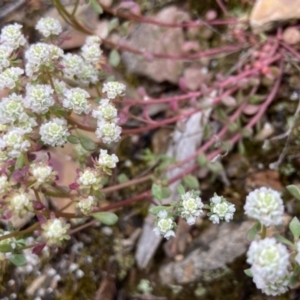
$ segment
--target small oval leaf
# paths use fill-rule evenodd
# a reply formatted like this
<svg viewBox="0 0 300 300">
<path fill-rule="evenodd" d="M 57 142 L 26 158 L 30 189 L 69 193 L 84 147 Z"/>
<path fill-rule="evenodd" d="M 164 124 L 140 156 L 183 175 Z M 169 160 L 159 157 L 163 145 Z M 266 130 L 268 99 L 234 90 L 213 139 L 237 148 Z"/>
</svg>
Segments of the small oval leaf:
<svg viewBox="0 0 300 300">
<path fill-rule="evenodd" d="M 102 223 L 110 226 L 115 224 L 118 220 L 118 216 L 116 214 L 109 212 L 99 212 L 91 215 L 93 216 L 93 217 Z"/>
<path fill-rule="evenodd" d="M 300 189 L 295 185 L 288 185 L 287 187 L 286 185 L 286 189 L 298 200 L 300 200 Z"/>
</svg>

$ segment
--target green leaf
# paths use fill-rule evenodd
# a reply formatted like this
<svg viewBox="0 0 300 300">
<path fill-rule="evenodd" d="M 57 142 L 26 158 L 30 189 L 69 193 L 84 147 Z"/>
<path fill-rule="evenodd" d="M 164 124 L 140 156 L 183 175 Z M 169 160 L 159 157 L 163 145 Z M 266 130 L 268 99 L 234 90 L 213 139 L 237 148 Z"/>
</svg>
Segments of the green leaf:
<svg viewBox="0 0 300 300">
<path fill-rule="evenodd" d="M 160 203 L 162 199 L 162 190 L 161 186 L 158 185 L 154 183 L 153 185 L 152 183 L 152 189 L 151 187 L 152 195 L 158 200 L 159 200 Z"/>
<path fill-rule="evenodd" d="M 289 283 L 290 287 L 294 287 L 298 284 L 299 280 L 299 276 L 295 275 L 292 275 L 289 280 Z"/>
<path fill-rule="evenodd" d="M 67 141 L 72 144 L 78 144 L 80 141 L 76 136 L 70 135 L 67 137 Z"/>
<path fill-rule="evenodd" d="M 185 190 L 183 186 L 181 184 L 177 186 L 177 190 L 180 195 L 184 195 L 185 194 Z"/>
<path fill-rule="evenodd" d="M 118 178 L 118 182 L 120 183 L 124 183 L 128 181 L 129 180 L 127 176 L 123 173 L 119 175 Z"/>
<path fill-rule="evenodd" d="M 103 9 L 102 8 L 98 2 L 97 0 L 90 0 L 91 6 L 95 13 L 100 14 L 104 13 L 103 12 Z"/>
<path fill-rule="evenodd" d="M 93 216 L 93 217 L 102 223 L 106 225 L 114 225 L 118 220 L 118 216 L 116 214 L 109 212 L 99 212 L 91 215 Z"/>
<path fill-rule="evenodd" d="M 171 207 L 163 206 L 157 206 L 150 208 L 149 211 L 151 213 L 154 215 L 156 215 L 161 211 L 166 210 L 164 211 L 170 210 Z"/>
<path fill-rule="evenodd" d="M 60 116 L 64 117 L 68 115 L 68 112 L 64 109 L 60 108 L 56 108 L 55 111 L 56 114 Z"/>
<path fill-rule="evenodd" d="M 8 258 L 15 266 L 22 266 L 26 264 L 26 259 L 24 255 L 22 254 L 14 254 L 14 255 Z"/>
<path fill-rule="evenodd" d="M 117 28 L 119 25 L 119 20 L 118 18 L 114 18 L 109 22 L 108 27 L 108 32 L 110 32 Z"/>
<path fill-rule="evenodd" d="M 12 249 L 11 245 L 7 244 L 0 244 L 0 252 L 4 253 L 9 252 L 13 251 L 12 250 Z"/>
<path fill-rule="evenodd" d="M 297 217 L 294 217 L 290 223 L 289 226 L 289 228 L 293 235 L 295 239 L 298 239 L 300 236 L 300 223 Z"/>
<path fill-rule="evenodd" d="M 26 154 L 21 153 L 21 154 L 17 159 L 15 163 L 15 169 L 22 169 L 22 168 L 24 165 L 24 155 L 28 155 Z"/>
<path fill-rule="evenodd" d="M 241 141 L 239 141 L 238 144 L 238 150 L 241 155 L 244 155 L 246 152 L 246 150 L 243 142 Z"/>
<path fill-rule="evenodd" d="M 208 161 L 207 163 L 207 159 L 204 153 L 200 153 L 197 158 L 197 162 L 199 165 L 199 166 L 203 167 L 207 165 Z"/>
<path fill-rule="evenodd" d="M 287 187 L 286 185 L 286 189 L 298 200 L 300 200 L 300 189 L 295 185 L 288 185 Z"/>
<path fill-rule="evenodd" d="M 247 237 L 248 240 L 253 240 L 258 232 L 261 230 L 261 226 L 260 222 L 256 222 L 248 232 Z"/>
<path fill-rule="evenodd" d="M 162 187 L 162 198 L 165 199 L 163 198 L 167 198 L 171 195 L 171 191 L 169 187 Z"/>
<path fill-rule="evenodd" d="M 119 52 L 115 49 L 114 49 L 110 52 L 109 56 L 109 60 L 108 60 L 110 65 L 114 67 L 117 67 L 119 64 L 121 60 L 121 58 Z"/>
<path fill-rule="evenodd" d="M 245 270 L 244 271 L 244 272 L 247 276 L 252 278 L 253 276 L 253 275 L 250 268 Z"/>
<path fill-rule="evenodd" d="M 285 244 L 293 248 L 296 246 L 290 241 L 283 236 L 281 235 L 276 235 L 275 237 L 278 242 Z"/>
<path fill-rule="evenodd" d="M 96 149 L 96 145 L 95 142 L 88 137 L 82 134 L 78 131 L 78 133 L 77 131 L 78 137 L 83 148 L 88 151 L 93 151 Z"/>
<path fill-rule="evenodd" d="M 183 181 L 188 188 L 193 189 L 197 189 L 199 188 L 199 184 L 198 180 L 195 176 L 191 175 L 188 175 L 183 178 Z"/>
</svg>

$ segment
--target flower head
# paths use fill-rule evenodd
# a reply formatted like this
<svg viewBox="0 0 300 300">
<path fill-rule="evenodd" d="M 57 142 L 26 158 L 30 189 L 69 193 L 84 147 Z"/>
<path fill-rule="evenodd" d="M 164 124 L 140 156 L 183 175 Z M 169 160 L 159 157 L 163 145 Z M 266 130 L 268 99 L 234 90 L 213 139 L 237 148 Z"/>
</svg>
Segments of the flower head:
<svg viewBox="0 0 300 300">
<path fill-rule="evenodd" d="M 42 125 L 41 124 L 40 130 L 41 140 L 46 144 L 53 146 L 60 146 L 64 145 L 67 141 L 67 137 L 71 134 L 68 132 L 67 123 L 65 119 L 55 118 L 53 118 L 52 120 Z"/>
<path fill-rule="evenodd" d="M 252 242 L 249 249 L 247 253 L 247 261 L 251 266 L 251 271 L 253 276 L 253 280 L 258 288 L 264 292 L 269 295 L 277 295 L 283 293 L 287 290 L 290 275 L 289 271 L 290 265 L 289 257 L 289 253 L 287 249 L 283 244 L 277 243 L 276 238 L 265 238 L 265 239 Z"/>
<path fill-rule="evenodd" d="M 102 51 L 100 48 L 99 44 L 93 43 L 95 44 L 89 44 L 91 45 L 85 44 L 81 49 L 81 54 L 85 61 L 94 65 L 98 63 L 100 59 L 102 52 Z"/>
<path fill-rule="evenodd" d="M 76 208 L 80 210 L 84 215 L 88 215 L 91 213 L 97 202 L 96 199 L 92 196 L 88 196 L 84 197 L 81 197 L 76 199 L 77 201 Z"/>
<path fill-rule="evenodd" d="M 100 122 L 104 120 L 104 121 L 111 122 L 116 122 L 117 120 L 117 109 L 111 104 L 109 99 L 102 99 L 100 103 L 100 104 L 96 110 L 93 110 L 92 115 L 95 118 Z"/>
<path fill-rule="evenodd" d="M 103 142 L 106 143 L 116 142 L 119 141 L 121 132 L 122 131 L 121 127 L 117 126 L 115 123 L 111 123 L 107 122 L 103 121 L 105 122 L 98 122 L 98 127 L 95 133 L 96 133 L 97 137 L 102 139 Z"/>
<path fill-rule="evenodd" d="M 35 118 L 30 117 L 27 115 L 25 115 L 25 118 L 22 118 L 13 124 L 9 129 L 10 130 L 16 130 L 22 134 L 23 135 L 24 135 L 33 131 L 33 127 L 35 127 L 38 125 L 35 119 Z"/>
<path fill-rule="evenodd" d="M 9 58 L 13 51 L 13 48 L 4 45 L 0 45 L 0 71 L 1 71 L 6 68 L 10 66 L 10 62 Z"/>
<path fill-rule="evenodd" d="M 56 176 L 56 172 L 54 172 L 52 167 L 47 163 L 42 162 L 38 162 L 36 163 L 32 163 L 30 166 L 29 171 L 35 181 L 35 186 L 36 188 L 43 184 L 47 183 L 51 183 L 54 182 Z"/>
<path fill-rule="evenodd" d="M 110 170 L 116 167 L 116 163 L 120 160 L 118 158 L 115 154 L 109 155 L 107 152 L 107 150 L 104 150 L 100 149 L 100 154 L 99 158 L 95 162 L 96 167 L 98 167 L 108 174 L 109 175 L 111 175 L 112 171 Z"/>
<path fill-rule="evenodd" d="M 27 211 L 33 211 L 32 200 L 33 200 L 32 195 L 22 189 L 18 190 L 13 190 L 10 195 L 6 198 L 7 205 L 10 210 L 14 213 L 18 214 L 20 216 L 24 215 Z"/>
<path fill-rule="evenodd" d="M 49 111 L 49 107 L 53 106 L 55 102 L 53 96 L 52 98 L 53 90 L 50 85 L 44 84 L 36 84 L 38 85 L 27 84 L 26 89 L 26 96 L 24 100 L 24 103 L 25 107 L 30 109 L 34 112 L 39 114 L 43 114 Z"/>
<path fill-rule="evenodd" d="M 89 168 L 85 168 L 84 170 L 79 173 L 79 178 L 78 176 L 77 183 L 79 184 L 79 188 L 82 189 L 88 189 L 92 188 L 95 190 L 97 190 L 102 187 L 101 181 L 101 177 L 98 171 L 94 169 Z"/>
<path fill-rule="evenodd" d="M 58 35 L 62 32 L 62 28 L 60 22 L 57 20 L 50 17 L 45 17 L 47 18 L 41 18 L 38 22 L 35 28 L 36 29 L 45 37 L 49 37 L 51 35 Z"/>
<path fill-rule="evenodd" d="M 187 222 L 189 225 L 193 225 L 198 217 L 203 213 L 202 206 L 203 208 L 203 204 L 200 197 L 198 197 L 196 193 L 193 191 L 184 194 L 180 196 L 181 198 L 180 202 L 181 210 L 181 217 L 185 218 Z"/>
<path fill-rule="evenodd" d="M 90 97 L 89 93 L 86 91 L 80 88 L 72 88 L 74 89 L 70 89 L 65 92 L 65 97 L 63 101 L 63 106 L 68 109 L 72 110 L 76 113 L 79 114 L 83 113 L 88 114 L 91 110 L 91 106 L 87 99 L 88 98 Z"/>
<path fill-rule="evenodd" d="M 43 236 L 46 240 L 47 245 L 52 246 L 59 245 L 61 244 L 63 240 L 67 240 L 71 238 L 68 234 L 68 231 L 70 227 L 70 225 L 66 223 L 63 219 L 59 218 L 55 218 L 49 220 L 44 224 L 41 226 L 43 231 L 42 234 Z"/>
<path fill-rule="evenodd" d="M 171 238 L 169 237 L 175 236 L 175 233 L 173 229 L 174 229 L 176 224 L 175 223 L 172 217 L 170 217 L 166 211 L 162 210 L 157 214 L 157 218 L 155 223 L 156 225 L 156 227 L 154 229 L 155 234 L 159 236 L 160 235 L 162 235 L 167 239 Z"/>
<path fill-rule="evenodd" d="M 16 87 L 18 80 L 19 82 L 20 77 L 24 72 L 24 70 L 18 67 L 12 67 L 5 69 L 0 75 L 0 90 L 2 90 L 5 88 L 7 88 L 12 89 Z"/>
<path fill-rule="evenodd" d="M 264 187 L 255 190 L 249 193 L 246 199 L 246 203 L 244 207 L 245 213 L 248 216 L 260 221 L 263 225 L 267 226 L 274 225 L 278 225 L 282 223 L 282 219 L 284 210 L 283 202 L 280 195 L 277 191 Z"/>
<path fill-rule="evenodd" d="M 19 130 L 15 129 L 9 131 L 1 138 L 0 139 L 0 148 L 1 150 L 6 149 L 6 152 L 9 157 L 14 158 L 18 158 L 21 154 L 23 152 L 27 152 L 30 146 L 30 143 Z"/>
<path fill-rule="evenodd" d="M 94 35 L 92 36 L 88 36 L 86 39 L 85 44 L 90 46 L 91 45 L 97 44 L 99 45 L 101 44 L 101 40 L 98 36 Z"/>
<path fill-rule="evenodd" d="M 77 75 L 78 79 L 80 80 L 82 84 L 88 85 L 91 84 L 95 84 L 98 80 L 98 71 L 93 65 L 86 63 L 84 63 L 80 71 Z"/>
<path fill-rule="evenodd" d="M 66 77 L 68 77 L 72 78 L 76 75 L 80 74 L 82 71 L 84 64 L 83 58 L 79 56 L 80 55 L 69 53 L 65 54 L 64 54 L 61 64 L 63 67 L 63 72 Z"/>
<path fill-rule="evenodd" d="M 24 46 L 26 42 L 26 40 L 24 36 L 21 31 L 22 25 L 18 24 L 15 23 L 15 24 L 8 25 L 3 28 L 1 32 L 0 38 L 0 42 L 6 46 L 16 49 L 20 47 L 20 46 Z"/>
<path fill-rule="evenodd" d="M 104 83 L 102 90 L 102 92 L 107 94 L 107 98 L 111 99 L 115 99 L 115 98 L 120 96 L 124 96 L 126 90 L 126 86 L 123 84 L 119 82 L 115 81 L 116 82 L 110 82 Z"/>
<path fill-rule="evenodd" d="M 215 194 L 210 200 L 210 208 L 211 212 L 209 214 L 209 218 L 214 224 L 218 224 L 220 220 L 224 220 L 228 223 L 233 217 L 233 215 L 235 211 L 235 209 L 234 205 L 227 201 L 223 196 L 219 196 Z"/>
<path fill-rule="evenodd" d="M 26 120 L 28 116 L 26 115 L 25 110 L 23 103 L 23 99 L 21 95 L 18 95 L 14 93 L 3 99 L 0 103 L 0 119 L 3 124 L 12 124 L 17 121 L 21 121 L 21 122 Z"/>
</svg>

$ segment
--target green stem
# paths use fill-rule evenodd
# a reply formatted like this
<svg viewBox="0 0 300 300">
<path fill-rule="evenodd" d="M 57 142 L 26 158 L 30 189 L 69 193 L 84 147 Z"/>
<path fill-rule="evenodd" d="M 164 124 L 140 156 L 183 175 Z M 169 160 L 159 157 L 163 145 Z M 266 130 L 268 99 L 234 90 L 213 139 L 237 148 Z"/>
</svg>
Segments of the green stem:
<svg viewBox="0 0 300 300">
<path fill-rule="evenodd" d="M 0 241 L 4 240 L 8 238 L 16 237 L 32 232 L 37 229 L 38 229 L 40 225 L 38 222 L 34 224 L 26 229 L 19 231 L 14 232 L 1 236 L 0 237 Z"/>
<path fill-rule="evenodd" d="M 265 225 L 262 225 L 261 234 L 261 238 L 264 239 L 265 238 L 267 233 L 267 229 Z"/>
</svg>

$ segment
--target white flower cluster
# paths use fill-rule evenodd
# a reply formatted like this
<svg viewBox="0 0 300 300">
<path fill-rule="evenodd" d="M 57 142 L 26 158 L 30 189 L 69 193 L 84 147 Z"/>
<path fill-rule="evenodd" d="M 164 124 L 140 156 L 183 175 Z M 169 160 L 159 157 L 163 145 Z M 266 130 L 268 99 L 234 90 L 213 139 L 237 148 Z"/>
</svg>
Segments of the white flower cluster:
<svg viewBox="0 0 300 300">
<path fill-rule="evenodd" d="M 9 59 L 13 51 L 13 48 L 4 45 L 0 45 L 0 71 L 1 73 L 4 69 L 9 67 L 10 65 L 10 59 Z"/>
<path fill-rule="evenodd" d="M 194 191 L 188 192 L 187 192 L 179 197 L 181 197 L 180 203 L 181 207 L 181 217 L 185 219 L 189 225 L 191 225 L 195 224 L 196 218 L 198 218 L 202 213 L 203 215 L 203 211 L 202 209 L 204 205 L 203 204 L 200 197 L 198 197 L 196 193 Z"/>
<path fill-rule="evenodd" d="M 101 177 L 97 171 L 97 170 L 90 168 L 85 168 L 84 170 L 79 173 L 79 178 L 78 176 L 77 182 L 79 186 L 79 188 L 84 190 L 86 189 L 90 190 L 91 188 L 95 190 L 97 190 L 102 187 L 101 182 Z"/>
<path fill-rule="evenodd" d="M 112 173 L 111 169 L 115 168 L 116 167 L 116 163 L 120 160 L 118 158 L 115 154 L 109 155 L 107 152 L 107 150 L 100 149 L 100 154 L 98 160 L 95 161 L 95 165 L 96 167 L 101 169 L 109 175 L 113 174 Z"/>
<path fill-rule="evenodd" d="M 85 61 L 94 65 L 98 63 L 100 59 L 102 52 L 102 51 L 100 48 L 100 39 L 96 36 L 92 36 L 88 37 L 85 44 L 81 49 L 81 54 Z"/>
<path fill-rule="evenodd" d="M 283 201 L 280 195 L 277 191 L 264 187 L 255 190 L 249 193 L 249 194 L 246 198 L 246 203 L 244 207 L 245 213 L 248 216 L 257 220 L 267 227 L 271 225 L 278 225 L 282 223 L 283 214 L 284 210 Z"/>
<path fill-rule="evenodd" d="M 60 245 L 62 241 L 66 239 L 66 240 L 70 239 L 70 235 L 69 237 L 68 232 L 70 225 L 66 223 L 63 219 L 59 218 L 55 218 L 49 220 L 44 224 L 41 226 L 43 231 L 42 234 L 45 239 L 48 246 L 51 246 Z"/>
<path fill-rule="evenodd" d="M 15 50 L 21 46 L 23 46 L 26 44 L 26 40 L 24 36 L 21 31 L 22 25 L 18 24 L 12 24 L 4 27 L 1 32 L 0 39 L 0 43 Z"/>
<path fill-rule="evenodd" d="M 53 169 L 48 163 L 40 162 L 35 162 L 37 163 L 32 163 L 30 166 L 29 171 L 32 175 L 32 176 L 35 181 L 34 185 L 35 185 L 36 188 L 46 183 L 50 183 L 54 182 L 56 174 L 53 170 Z"/>
<path fill-rule="evenodd" d="M 98 138 L 101 138 L 104 143 L 108 143 L 115 142 L 119 141 L 121 132 L 121 127 L 119 127 L 116 123 L 118 122 L 117 113 L 117 109 L 111 103 L 109 99 L 102 99 L 100 103 L 99 107 L 92 112 L 92 116 L 97 119 L 97 127 L 96 134 Z"/>
<path fill-rule="evenodd" d="M 60 22 L 57 20 L 50 17 L 45 17 L 47 18 L 41 18 L 38 22 L 35 28 L 36 29 L 45 37 L 48 37 L 52 35 L 58 35 L 62 32 L 62 28 Z"/>
<path fill-rule="evenodd" d="M 53 146 L 60 146 L 64 145 L 67 141 L 67 137 L 71 134 L 68 132 L 67 123 L 65 119 L 55 118 L 53 118 L 52 120 L 42 125 L 39 132 L 41 136 L 41 139 L 45 144 Z"/>
<path fill-rule="evenodd" d="M 223 196 L 219 196 L 215 194 L 210 200 L 210 208 L 209 219 L 215 224 L 219 224 L 220 220 L 224 220 L 228 222 L 233 219 L 233 217 L 235 210 L 235 206 L 226 200 Z"/>
<path fill-rule="evenodd" d="M 175 236 L 174 227 L 175 229 L 175 223 L 173 220 L 173 218 L 168 215 L 167 211 L 163 210 L 162 210 L 157 214 L 156 225 L 156 226 L 153 231 L 154 231 L 156 235 L 160 236 L 161 235 L 168 239 Z"/>
<path fill-rule="evenodd" d="M 0 90 L 3 90 L 4 88 L 13 89 L 17 86 L 19 80 L 21 75 L 24 73 L 24 70 L 18 67 L 12 67 L 5 69 L 0 75 Z"/>
<path fill-rule="evenodd" d="M 84 113 L 87 114 L 91 111 L 91 106 L 88 101 L 89 100 L 86 99 L 90 97 L 89 93 L 84 90 L 80 88 L 72 88 L 74 89 L 70 89 L 65 92 L 65 97 L 62 104 L 66 108 L 74 111 L 75 113 L 80 114 Z"/>
<path fill-rule="evenodd" d="M 50 107 L 54 105 L 55 101 L 52 95 L 53 94 L 53 90 L 50 85 L 44 84 L 36 84 L 38 85 L 27 84 L 26 89 L 26 96 L 24 99 L 24 106 L 34 112 L 38 114 L 43 114 L 47 113 Z"/>
<path fill-rule="evenodd" d="M 277 242 L 275 238 L 265 238 L 265 239 L 252 242 L 249 249 L 247 253 L 247 262 L 252 265 L 250 269 L 253 276 L 253 280 L 257 288 L 262 290 L 265 294 L 275 296 L 285 293 L 288 289 L 289 280 L 291 276 L 290 268 L 289 253 L 285 246 Z"/>
<path fill-rule="evenodd" d="M 85 215 L 89 215 L 92 211 L 94 207 L 95 207 L 97 203 L 96 199 L 92 196 L 88 196 L 86 197 L 82 197 L 77 199 L 78 203 L 77 201 L 76 208 L 78 209 Z"/>
<path fill-rule="evenodd" d="M 10 195 L 6 198 L 7 203 L 7 207 L 8 207 L 10 211 L 20 216 L 23 216 L 27 211 L 31 211 L 33 210 L 32 201 L 32 195 L 29 193 L 21 189 L 22 190 L 13 190 Z"/>
<path fill-rule="evenodd" d="M 106 93 L 108 99 L 115 99 L 115 98 L 124 96 L 126 90 L 126 86 L 123 84 L 119 82 L 106 82 L 108 83 L 104 83 L 102 90 L 103 93 Z"/>
</svg>

